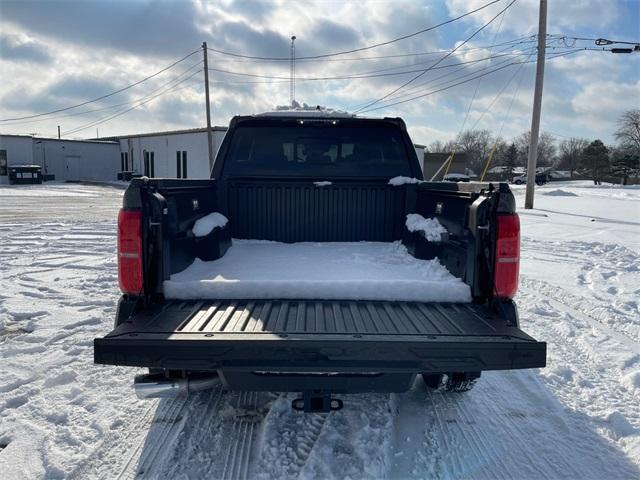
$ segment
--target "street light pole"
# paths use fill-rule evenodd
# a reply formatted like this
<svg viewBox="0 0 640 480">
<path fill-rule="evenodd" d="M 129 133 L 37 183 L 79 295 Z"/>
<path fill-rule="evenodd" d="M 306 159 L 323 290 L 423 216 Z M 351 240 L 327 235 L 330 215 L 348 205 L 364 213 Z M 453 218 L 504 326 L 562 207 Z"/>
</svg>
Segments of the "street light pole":
<svg viewBox="0 0 640 480">
<path fill-rule="evenodd" d="M 527 170 L 527 182 L 525 200 L 525 209 L 533 209 L 538 144 L 542 94 L 543 87 L 545 60 L 546 34 L 547 12 L 547 0 L 540 0 L 538 39 L 536 74 L 532 120 L 530 135 L 530 141 Z"/>
</svg>

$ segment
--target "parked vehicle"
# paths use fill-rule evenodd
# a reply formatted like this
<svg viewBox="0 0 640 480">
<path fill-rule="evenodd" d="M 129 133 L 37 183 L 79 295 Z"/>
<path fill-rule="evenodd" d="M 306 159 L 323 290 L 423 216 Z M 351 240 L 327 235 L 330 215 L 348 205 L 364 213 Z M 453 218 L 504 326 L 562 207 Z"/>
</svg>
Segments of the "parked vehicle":
<svg viewBox="0 0 640 480">
<path fill-rule="evenodd" d="M 507 184 L 423 182 L 419 162 L 402 119 L 364 119 L 348 116 L 308 117 L 298 113 L 273 115 L 234 117 L 218 153 L 210 180 L 134 178 L 125 193 L 118 221 L 118 272 L 121 291 L 113 332 L 93 342 L 96 363 L 149 368 L 149 374 L 136 378 L 136 392 L 145 398 L 210 387 L 219 380 L 229 390 L 302 392 L 292 407 L 309 412 L 342 408 L 343 402 L 334 396 L 356 392 L 406 392 L 420 373 L 429 387 L 453 391 L 467 391 L 483 371 L 544 367 L 547 347 L 519 329 L 517 307 L 512 299 L 518 286 L 519 226 L 514 197 Z M 408 270 L 422 276 L 425 269 L 446 267 L 454 283 L 445 283 L 445 274 L 422 283 L 394 274 L 397 262 L 378 264 L 360 252 L 369 248 L 391 249 L 406 261 L 423 263 Z M 408 215 L 439 224 L 448 232 L 435 241 L 419 230 L 409 231 Z M 288 269 L 291 275 L 273 279 L 269 269 Z M 452 291 L 461 288 L 467 293 L 464 300 L 451 300 Z M 377 268 L 385 272 L 381 275 L 368 275 Z M 425 262 L 437 255 L 440 263 Z"/>
<path fill-rule="evenodd" d="M 537 173 L 535 179 L 536 185 L 543 185 L 549 181 L 549 176 L 545 173 Z M 517 185 L 526 184 L 527 180 L 527 175 L 515 176 L 512 182 Z"/>
<path fill-rule="evenodd" d="M 470 181 L 470 177 L 468 175 L 459 173 L 450 173 L 445 175 L 443 179 L 444 181 L 457 182 L 468 182 Z"/>
<path fill-rule="evenodd" d="M 42 174 L 42 167 L 38 165 L 11 165 L 9 168 L 9 184 L 42 184 L 43 179 Z"/>
</svg>

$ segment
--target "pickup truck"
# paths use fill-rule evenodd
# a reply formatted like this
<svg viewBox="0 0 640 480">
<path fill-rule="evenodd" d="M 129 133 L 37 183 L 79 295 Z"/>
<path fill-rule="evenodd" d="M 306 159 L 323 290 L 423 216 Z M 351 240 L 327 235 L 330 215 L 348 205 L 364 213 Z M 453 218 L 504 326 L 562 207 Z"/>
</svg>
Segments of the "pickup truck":
<svg viewBox="0 0 640 480">
<path fill-rule="evenodd" d="M 483 371 L 545 367 L 547 346 L 521 331 L 513 298 L 518 286 L 520 229 L 513 196 L 506 183 L 426 182 L 404 122 L 398 118 L 364 118 L 340 115 L 273 114 L 234 117 L 217 155 L 210 179 L 133 179 L 125 192 L 118 220 L 118 271 L 121 293 L 113 331 L 94 341 L 95 363 L 148 368 L 150 373 L 136 377 L 134 384 L 139 397 L 153 397 L 206 388 L 220 382 L 229 390 L 299 392 L 291 406 L 307 412 L 325 412 L 343 407 L 342 395 L 359 392 L 401 392 L 410 389 L 420 374 L 427 387 L 457 392 L 468 390 Z"/>
</svg>

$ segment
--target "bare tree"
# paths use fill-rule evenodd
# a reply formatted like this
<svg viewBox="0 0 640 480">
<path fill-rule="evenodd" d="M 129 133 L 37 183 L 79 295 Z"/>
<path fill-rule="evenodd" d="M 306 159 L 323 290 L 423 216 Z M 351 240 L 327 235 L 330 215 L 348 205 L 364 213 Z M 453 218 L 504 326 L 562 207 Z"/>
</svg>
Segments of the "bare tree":
<svg viewBox="0 0 640 480">
<path fill-rule="evenodd" d="M 428 145 L 427 150 L 430 153 L 448 153 L 452 151 L 453 146 L 453 142 L 450 140 L 446 142 L 443 142 L 439 140 L 435 140 Z"/>
<path fill-rule="evenodd" d="M 537 166 L 550 166 L 554 164 L 556 156 L 556 149 L 554 136 L 546 132 L 542 132 L 539 137 L 538 144 L 538 149 Z M 518 150 L 519 158 L 519 166 L 525 166 L 528 162 L 528 156 L 530 141 L 530 132 L 525 132 L 515 139 L 515 143 Z"/>
<path fill-rule="evenodd" d="M 559 170 L 569 170 L 572 178 L 574 172 L 579 168 L 582 155 L 585 148 L 589 145 L 589 140 L 582 138 L 575 138 L 573 137 L 562 141 L 559 145 L 559 154 L 556 166 Z"/>
<path fill-rule="evenodd" d="M 457 151 L 466 153 L 469 160 L 469 167 L 476 172 L 481 171 L 483 165 L 493 145 L 494 141 L 492 134 L 489 130 L 469 130 L 461 133 L 458 137 L 456 142 L 457 146 Z"/>
<path fill-rule="evenodd" d="M 614 135 L 616 139 L 621 145 L 634 148 L 636 152 L 640 152 L 640 109 L 633 109 L 625 112 L 621 115 L 617 122 L 618 128 Z"/>
</svg>

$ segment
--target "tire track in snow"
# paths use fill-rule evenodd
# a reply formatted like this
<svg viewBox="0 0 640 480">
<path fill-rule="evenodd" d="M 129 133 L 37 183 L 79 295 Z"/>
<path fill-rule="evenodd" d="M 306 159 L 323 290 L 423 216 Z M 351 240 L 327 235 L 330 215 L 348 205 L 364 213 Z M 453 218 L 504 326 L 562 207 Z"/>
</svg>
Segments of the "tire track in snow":
<svg viewBox="0 0 640 480">
<path fill-rule="evenodd" d="M 594 302 L 589 299 L 575 295 L 562 288 L 539 279 L 535 279 L 522 276 L 520 286 L 528 291 L 541 293 L 571 310 L 589 318 L 598 323 L 601 328 L 606 329 L 612 336 L 616 336 L 618 340 L 628 345 L 633 344 L 637 345 L 640 340 L 640 323 L 635 319 L 627 317 L 627 321 L 620 322 L 626 315 L 613 307 L 606 302 Z"/>
<path fill-rule="evenodd" d="M 640 411 L 637 400 L 638 390 L 623 383 L 624 369 L 629 360 L 638 358 L 632 349 L 626 350 L 619 345 L 638 344 L 624 337 L 621 342 L 620 336 L 609 335 L 608 329 L 597 322 L 584 319 L 578 309 L 576 317 L 570 314 L 576 310 L 572 306 L 560 303 L 555 305 L 550 301 L 540 298 L 538 292 L 532 293 L 525 292 L 525 296 L 535 299 L 527 304 L 544 306 L 547 310 L 546 316 L 540 308 L 533 307 L 527 310 L 530 315 L 537 318 L 530 326 L 532 333 L 548 340 L 548 367 L 542 371 L 542 382 L 553 390 L 562 404 L 587 416 L 587 424 L 595 430 L 603 432 L 611 447 L 615 445 L 631 458 L 637 457 L 640 452 L 637 439 L 640 435 Z M 592 445 L 578 442 L 577 447 L 588 453 Z M 581 476 L 589 476 L 591 471 L 584 469 Z M 620 476 L 629 476 L 629 472 L 621 472 Z"/>
<path fill-rule="evenodd" d="M 632 406 L 637 399 L 634 392 L 630 392 L 618 382 L 622 372 L 592 350 L 588 350 L 575 336 L 567 334 L 556 326 L 552 321 L 546 326 L 555 334 L 554 338 L 561 338 L 562 342 L 551 340 L 555 349 L 563 351 L 562 359 L 570 365 L 570 370 L 581 369 L 587 373 L 584 377 L 590 384 L 590 388 L 599 390 L 594 396 L 600 398 L 614 399 L 623 406 Z M 585 404 L 583 409 L 590 411 L 589 404 Z M 640 418 L 634 417 L 637 422 L 640 427 Z M 573 402 L 578 399 L 572 395 Z M 553 308 L 547 301 L 546 306 Z M 570 371 L 565 374 L 571 375 Z"/>
<path fill-rule="evenodd" d="M 121 479 L 148 478 L 152 476 L 151 470 L 160 452 L 172 444 L 176 437 L 180 432 L 180 421 L 183 419 L 181 415 L 188 401 L 188 396 L 175 398 L 169 407 L 155 416 L 148 434 L 144 440 L 139 443 L 126 466 L 116 478 Z M 154 431 L 154 427 L 156 427 L 158 431 Z"/>
<path fill-rule="evenodd" d="M 118 467 L 123 461 L 129 462 L 128 452 L 132 449 L 137 450 L 137 446 L 144 441 L 144 436 L 152 423 L 156 408 L 156 404 L 152 404 L 141 414 L 136 414 L 137 421 L 133 423 L 123 432 L 113 432 L 106 435 L 80 467 L 71 472 L 68 477 L 69 480 L 83 480 L 91 478 L 114 478 L 118 474 L 112 470 Z"/>
<path fill-rule="evenodd" d="M 279 432 L 279 434 L 265 441 L 260 452 L 258 453 L 257 466 L 260 473 L 268 478 L 275 475 L 271 468 L 276 461 L 282 476 L 288 478 L 298 478 L 306 465 L 328 419 L 333 414 L 329 413 L 305 413 L 291 409 L 291 395 L 283 394 L 278 397 L 266 419 L 266 425 L 270 433 Z"/>
<path fill-rule="evenodd" d="M 237 410 L 240 414 L 235 417 L 232 429 L 235 439 L 230 445 L 226 456 L 221 478 L 223 480 L 243 479 L 247 478 L 253 442 L 255 441 L 254 435 L 255 425 L 262 420 L 261 416 L 257 414 L 258 410 L 258 392 L 242 392 L 238 397 L 236 406 Z M 253 412 L 245 410 L 248 407 L 252 407 Z"/>
<path fill-rule="evenodd" d="M 447 422 L 447 427 L 455 425 L 459 431 L 459 435 L 451 435 L 457 438 L 465 438 L 470 451 L 476 458 L 475 465 L 483 465 L 492 459 L 496 459 L 502 470 L 496 471 L 496 478 L 508 478 L 505 475 L 508 469 L 498 452 L 487 437 L 483 429 L 476 428 L 476 421 L 474 417 L 464 405 L 457 401 L 460 397 L 454 393 L 443 393 L 427 391 L 432 400 L 435 395 L 440 395 L 444 403 L 449 405 L 457 413 L 456 417 L 463 421 Z M 460 470 L 460 475 L 453 475 L 456 476 L 464 475 L 464 470 Z M 452 428 L 449 432 L 453 433 Z"/>
</svg>

